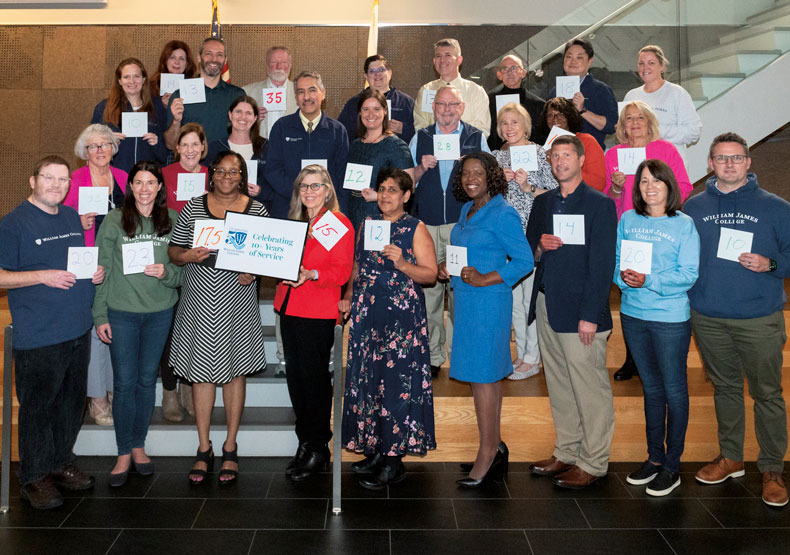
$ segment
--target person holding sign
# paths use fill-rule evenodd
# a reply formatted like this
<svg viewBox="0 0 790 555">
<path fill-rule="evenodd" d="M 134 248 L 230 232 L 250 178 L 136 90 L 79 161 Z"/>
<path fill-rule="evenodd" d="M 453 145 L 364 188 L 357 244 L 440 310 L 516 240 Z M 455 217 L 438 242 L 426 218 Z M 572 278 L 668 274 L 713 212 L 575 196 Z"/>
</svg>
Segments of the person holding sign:
<svg viewBox="0 0 790 555">
<path fill-rule="evenodd" d="M 535 200 L 527 228 L 527 238 L 537 261 L 529 320 L 537 319 L 538 339 L 556 434 L 555 448 L 551 457 L 534 463 L 529 467 L 532 473 L 554 477 L 553 483 L 561 487 L 576 489 L 591 485 L 607 473 L 610 447 L 614 430 L 614 412 L 611 386 L 606 365 L 606 345 L 612 326 L 609 297 L 615 262 L 617 216 L 614 204 L 608 197 L 586 185 L 582 178 L 584 152 L 582 142 L 575 136 L 560 136 L 553 142 L 550 157 L 552 169 L 560 187 L 540 196 Z"/>
<path fill-rule="evenodd" d="M 90 247 L 95 245 L 95 237 L 107 213 L 123 204 L 124 197 L 128 176 L 126 172 L 109 165 L 113 155 L 117 152 L 119 143 L 118 139 L 109 127 L 101 124 L 91 124 L 81 133 L 76 142 L 74 152 L 80 158 L 88 161 L 87 165 L 74 171 L 72 177 L 71 187 L 63 203 L 79 211 L 86 245 Z M 110 402 L 108 396 L 113 391 L 113 372 L 108 345 L 101 342 L 94 330 L 91 334 L 91 345 L 87 392 L 89 399 L 89 413 L 97 424 L 103 426 L 113 426 L 113 421 Z M 86 213 L 80 207 L 80 189 L 89 189 L 102 192 L 96 196 L 103 198 L 101 209 L 91 210 Z"/>
<path fill-rule="evenodd" d="M 255 175 L 249 175 L 248 192 L 252 197 L 268 206 L 263 197 L 263 191 L 270 192 L 269 187 L 264 187 L 264 173 L 268 140 L 260 135 L 260 123 L 258 103 L 252 97 L 244 95 L 235 99 L 231 104 L 228 111 L 228 136 L 211 142 L 208 147 L 207 159 L 211 160 L 221 151 L 229 150 L 241 154 L 246 161 L 257 161 L 257 171 Z"/>
<path fill-rule="evenodd" d="M 406 213 L 404 206 L 411 196 L 413 187 L 411 177 L 399 168 L 389 168 L 379 174 L 377 189 L 381 218 L 390 222 L 390 237 L 387 245 L 380 250 L 365 250 L 363 238 L 357 241 L 352 282 L 339 306 L 342 313 L 350 319 L 342 440 L 344 447 L 367 457 L 351 465 L 354 472 L 368 475 L 359 482 L 363 487 L 376 490 L 400 481 L 406 476 L 402 458 L 407 453 L 422 455 L 436 448 L 428 334 L 424 296 L 419 284 L 430 284 L 436 281 L 437 269 L 433 242 L 424 224 Z M 372 223 L 379 218 L 365 220 Z"/>
<path fill-rule="evenodd" d="M 31 193 L 27 199 L 0 220 L 0 288 L 8 290 L 8 301 L 13 327 L 13 350 L 17 396 L 19 401 L 18 426 L 20 495 L 36 509 L 44 510 L 61 506 L 64 501 L 58 488 L 69 491 L 91 489 L 95 478 L 83 474 L 74 464 L 73 447 L 83 421 L 92 324 L 90 310 L 94 295 L 94 286 L 104 279 L 104 269 L 99 266 L 91 279 L 80 279 L 68 269 L 69 249 L 85 247 L 80 219 L 76 211 L 61 204 L 69 188 L 69 165 L 60 156 L 47 156 L 36 163 L 29 181 Z"/>
<path fill-rule="evenodd" d="M 754 423 L 760 451 L 757 460 L 757 468 L 762 474 L 762 499 L 768 505 L 778 507 L 788 504 L 788 493 L 782 478 L 783 462 L 788 448 L 786 410 L 782 389 L 783 347 L 786 341 L 784 280 L 790 276 L 790 205 L 787 201 L 760 188 L 755 173 L 748 173 L 751 165 L 748 144 L 740 135 L 730 132 L 715 137 L 710 148 L 708 164 L 714 175 L 707 181 L 705 190 L 687 201 L 684 211 L 693 218 L 700 236 L 701 251 L 699 279 L 689 293 L 693 332 L 713 386 L 720 454 L 715 460 L 698 471 L 695 479 L 704 484 L 713 484 L 744 475 L 743 453 L 745 421 L 743 383 L 745 374 L 754 403 Z"/>
<path fill-rule="evenodd" d="M 668 61 L 662 49 L 656 45 L 646 45 L 638 51 L 638 72 L 645 85 L 630 90 L 624 97 L 624 102 L 640 100 L 651 106 L 659 122 L 661 137 L 665 140 L 673 143 L 685 162 L 687 145 L 691 145 L 699 139 L 702 124 L 690 95 L 682 86 L 666 81 L 664 77 Z"/>
<path fill-rule="evenodd" d="M 189 79 L 195 77 L 197 72 L 197 66 L 190 47 L 186 42 L 178 40 L 171 40 L 165 44 L 159 58 L 157 68 L 151 77 L 150 83 L 151 93 L 153 97 L 161 97 L 163 106 L 168 106 L 170 101 L 171 93 L 169 92 L 161 94 L 160 85 L 161 77 L 164 73 L 176 75 L 183 75 L 183 77 Z"/>
<path fill-rule="evenodd" d="M 363 71 L 364 79 L 371 85 L 365 88 L 362 92 L 352 97 L 347 101 L 337 119 L 346 127 L 350 143 L 357 137 L 358 125 L 359 104 L 361 95 L 369 90 L 377 90 L 386 98 L 385 104 L 389 105 L 389 127 L 403 142 L 408 143 L 415 134 L 414 123 L 414 100 L 408 95 L 390 86 L 392 72 L 389 62 L 380 54 L 375 54 L 365 59 Z"/>
<path fill-rule="evenodd" d="M 459 91 L 452 86 L 446 86 L 438 89 L 433 106 L 435 124 L 418 131 L 409 144 L 414 164 L 415 197 L 412 208 L 412 214 L 425 223 L 436 247 L 437 262 L 443 261 L 452 229 L 457 221 L 463 204 L 453 193 L 453 185 L 459 166 L 458 157 L 480 151 L 489 152 L 484 134 L 478 129 L 460 120 L 466 107 Z M 451 337 L 453 294 L 447 279 L 441 277 L 435 285 L 424 287 L 428 317 L 432 373 L 435 378 L 446 359 L 444 351 L 446 346 L 449 355 L 453 338 Z M 435 147 L 446 135 L 457 136 L 458 151 L 454 157 L 442 156 Z M 445 292 L 448 297 L 450 324 L 445 328 L 444 308 L 445 304 Z"/>
<path fill-rule="evenodd" d="M 495 158 L 489 153 L 479 152 L 465 155 L 453 183 L 453 192 L 459 200 L 465 201 L 458 222 L 451 232 L 451 245 L 466 248 L 468 265 L 461 268 L 459 274 L 451 277 L 456 298 L 454 308 L 455 335 L 451 358 L 450 378 L 471 382 L 479 433 L 479 448 L 468 477 L 457 481 L 461 487 L 476 488 L 490 480 L 502 481 L 507 475 L 508 451 L 500 436 L 500 420 L 504 378 L 513 372 L 510 350 L 512 299 L 512 287 L 533 270 L 533 259 L 516 211 L 504 201 L 508 188 L 506 179 Z M 446 261 L 439 264 L 439 277 L 448 278 L 449 274 Z"/>
<path fill-rule="evenodd" d="M 596 79 L 589 73 L 594 61 L 594 51 L 592 45 L 587 39 L 576 38 L 567 42 L 565 48 L 563 56 L 563 68 L 566 76 L 578 76 L 580 83 L 579 91 L 573 95 L 572 102 L 574 107 L 584 121 L 582 130 L 595 138 L 601 148 L 605 150 L 605 142 L 606 136 L 615 132 L 615 125 L 618 120 L 617 102 L 611 87 Z M 549 91 L 547 98 L 551 99 L 561 95 L 557 95 L 556 86 Z"/>
<path fill-rule="evenodd" d="M 145 451 L 145 440 L 154 405 L 156 380 L 159 361 L 167 339 L 178 294 L 176 288 L 181 285 L 182 269 L 170 262 L 167 252 L 169 240 L 179 214 L 166 208 L 166 191 L 160 169 L 155 163 L 142 161 L 131 169 L 123 206 L 109 213 L 97 238 L 99 263 L 105 267 L 106 279 L 97 289 L 92 311 L 98 337 L 110 347 L 114 379 L 113 412 L 118 458 L 109 476 L 109 486 L 118 487 L 125 483 L 132 465 L 140 475 L 150 475 L 154 472 L 153 464 Z"/>
<path fill-rule="evenodd" d="M 332 405 L 332 389 L 329 365 L 342 286 L 350 279 L 353 261 L 354 235 L 350 221 L 339 210 L 332 179 L 326 168 L 318 165 L 309 165 L 300 171 L 294 183 L 289 218 L 310 223 L 298 280 L 279 282 L 275 295 L 274 308 L 279 313 L 289 394 L 296 417 L 296 432 L 299 442 L 299 449 L 286 468 L 287 475 L 294 481 L 301 481 L 326 468 L 331 458 L 327 444 L 331 437 L 330 416 Z M 333 223 L 323 221 L 328 212 Z"/>
<path fill-rule="evenodd" d="M 643 388 L 648 457 L 641 467 L 627 475 L 627 483 L 634 485 L 648 484 L 646 491 L 650 496 L 666 496 L 680 485 L 679 467 L 689 415 L 689 402 L 686 369 L 691 333 L 688 292 L 697 279 L 699 263 L 699 237 L 692 218 L 680 212 L 681 194 L 672 170 L 664 161 L 651 159 L 642 162 L 636 171 L 633 198 L 634 209 L 623 214 L 617 227 L 617 245 L 614 281 L 622 291 L 620 313 L 624 335 L 639 372 Z"/>
<path fill-rule="evenodd" d="M 683 202 L 688 197 L 693 188 L 689 178 L 682 158 L 673 144 L 660 138 L 660 133 L 658 121 L 652 109 L 642 101 L 632 101 L 625 105 L 616 126 L 616 136 L 619 144 L 608 150 L 605 155 L 606 171 L 606 186 L 604 190 L 616 203 L 618 219 L 625 211 L 633 209 L 634 170 L 643 159 L 658 159 L 668 164 L 676 177 L 681 193 Z M 621 153 L 622 149 L 644 149 L 642 150 L 631 150 Z M 620 167 L 626 163 L 628 167 Z"/>
<path fill-rule="evenodd" d="M 582 176 L 585 183 L 596 190 L 603 191 L 606 185 L 605 176 L 605 166 L 604 151 L 593 136 L 582 131 L 584 121 L 581 117 L 571 101 L 565 98 L 555 97 L 546 102 L 541 117 L 548 128 L 552 129 L 556 127 L 574 134 L 583 143 L 585 154 L 585 160 L 582 169 Z M 550 151 L 550 142 L 543 147 Z"/>
<path fill-rule="evenodd" d="M 340 205 L 351 221 L 357 233 L 366 217 L 378 217 L 378 211 L 376 191 L 373 187 L 377 181 L 377 177 L 380 171 L 390 168 L 409 169 L 414 166 L 408 147 L 391 129 L 387 106 L 387 99 L 376 89 L 369 88 L 358 95 L 356 139 L 351 143 L 348 156 L 348 163 L 370 167 L 370 175 L 364 183 L 358 183 L 363 173 L 361 169 L 347 168 L 344 184 L 339 196 Z"/>
<path fill-rule="evenodd" d="M 544 150 L 530 141 L 532 121 L 528 112 L 521 104 L 509 103 L 502 108 L 496 118 L 497 124 L 496 133 L 504 142 L 500 150 L 495 150 L 494 155 L 508 182 L 506 201 L 515 208 L 520 217 L 523 230 L 525 233 L 534 198 L 548 190 L 557 188 L 558 184 L 553 175 Z M 512 322 L 515 335 L 517 358 L 513 361 L 514 371 L 507 378 L 511 380 L 521 380 L 535 375 L 539 372 L 540 354 L 538 349 L 535 323 L 527 324 L 534 272 L 513 287 L 513 301 Z M 530 144 L 533 150 L 526 157 L 520 153 Z M 536 169 L 527 171 L 523 168 L 529 163 Z M 511 154 L 516 153 L 517 161 Z"/>
<path fill-rule="evenodd" d="M 463 59 L 459 42 L 451 37 L 440 40 L 434 44 L 433 65 L 440 78 L 425 84 L 419 89 L 414 106 L 414 124 L 416 130 L 431 127 L 435 121 L 435 112 L 432 107 L 431 94 L 444 87 L 452 86 L 459 92 L 462 102 L 467 105 L 465 122 L 478 129 L 487 137 L 491 126 L 491 118 L 489 112 L 488 96 L 484 89 L 475 82 L 460 77 L 460 69 Z"/>
<path fill-rule="evenodd" d="M 183 183 L 184 178 L 178 178 L 183 174 L 202 174 L 202 178 L 195 181 L 196 187 L 191 196 L 200 196 L 205 192 L 206 178 L 208 169 L 199 162 L 206 157 L 207 148 L 206 137 L 200 124 L 194 123 L 188 123 L 179 129 L 175 154 L 175 162 L 161 169 L 167 191 L 167 206 L 179 213 L 190 199 L 179 200 L 180 195 L 184 199 L 185 193 Z M 180 180 L 182 184 L 182 194 L 179 195 L 179 184 Z"/>
<path fill-rule="evenodd" d="M 246 85 L 242 87 L 246 94 L 261 102 L 265 102 L 264 93 L 276 96 L 276 92 L 281 92 L 285 102 L 281 100 L 275 109 L 268 109 L 266 105 L 260 106 L 260 116 L 264 124 L 260 133 L 262 137 L 268 139 L 274 123 L 281 117 L 295 113 L 297 108 L 293 81 L 288 78 L 291 70 L 292 60 L 289 48 L 285 46 L 276 45 L 269 48 L 266 53 L 265 58 L 267 69 L 267 75 L 266 79 Z"/>
<path fill-rule="evenodd" d="M 113 158 L 114 166 L 126 172 L 140 160 L 148 160 L 163 163 L 167 160 L 167 150 L 162 137 L 167 121 L 167 113 L 159 96 L 152 96 L 145 68 L 137 58 L 128 58 L 121 61 L 115 71 L 115 75 L 107 98 L 96 104 L 91 121 L 92 124 L 104 124 L 111 128 L 119 142 L 118 149 Z M 124 121 L 126 114 L 132 116 L 128 121 Z"/>
<path fill-rule="evenodd" d="M 202 483 L 213 466 L 214 454 L 210 436 L 211 417 L 218 384 L 222 386 L 227 429 L 219 478 L 221 484 L 231 483 L 238 476 L 237 436 L 245 399 L 246 375 L 262 371 L 266 365 L 261 324 L 254 275 L 214 268 L 217 253 L 204 247 L 192 247 L 197 220 L 224 220 L 227 211 L 263 216 L 268 215 L 265 207 L 247 195 L 247 166 L 239 153 L 224 151 L 216 156 L 209 169 L 208 194 L 191 199 L 181 212 L 172 235 L 168 252 L 171 262 L 184 268 L 182 292 L 173 327 L 170 363 L 176 375 L 193 383 L 192 389 L 199 444 L 195 462 L 189 474 L 190 482 L 197 485 Z"/>
</svg>

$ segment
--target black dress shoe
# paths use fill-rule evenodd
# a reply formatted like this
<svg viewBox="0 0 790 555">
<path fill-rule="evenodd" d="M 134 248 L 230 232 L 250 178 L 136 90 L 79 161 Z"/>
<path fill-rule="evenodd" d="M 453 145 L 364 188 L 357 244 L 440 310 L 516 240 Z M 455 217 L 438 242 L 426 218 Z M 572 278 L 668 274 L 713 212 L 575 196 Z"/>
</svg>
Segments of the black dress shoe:
<svg viewBox="0 0 790 555">
<path fill-rule="evenodd" d="M 307 443 L 300 443 L 296 452 L 295 456 L 291 459 L 286 467 L 286 475 L 290 476 L 294 471 L 297 467 L 301 465 L 307 457 L 308 451 Z"/>
<path fill-rule="evenodd" d="M 509 450 L 506 444 L 502 440 L 498 446 L 498 450 L 504 455 L 509 456 Z M 465 472 L 469 472 L 474 468 L 474 463 L 459 463 L 460 468 Z"/>
<path fill-rule="evenodd" d="M 440 366 L 434 365 L 432 365 L 430 366 L 431 370 L 431 374 L 433 378 L 437 377 L 439 375 L 440 371 Z"/>
<path fill-rule="evenodd" d="M 479 479 L 469 477 L 455 481 L 458 485 L 464 488 L 477 488 L 489 481 L 501 482 L 505 480 L 507 474 L 509 454 L 504 454 L 498 449 L 496 454 L 486 474 Z"/>
<path fill-rule="evenodd" d="M 633 375 L 638 375 L 637 367 L 631 355 L 629 350 L 627 348 L 626 355 L 626 359 L 623 365 L 614 373 L 613 378 L 617 381 L 622 381 L 631 379 Z"/>
<path fill-rule="evenodd" d="M 359 474 L 371 474 L 377 471 L 378 467 L 385 461 L 384 455 L 379 452 L 374 453 L 374 454 L 367 456 L 363 459 L 352 464 L 351 467 L 352 471 Z"/>
<path fill-rule="evenodd" d="M 306 479 L 319 472 L 327 470 L 330 459 L 329 448 L 325 446 L 317 450 L 309 451 L 303 463 L 297 466 L 289 476 L 294 481 L 300 481 Z"/>
<path fill-rule="evenodd" d="M 360 480 L 359 484 L 366 489 L 375 490 L 380 490 L 389 485 L 397 483 L 405 479 L 406 475 L 405 467 L 400 460 L 396 465 L 385 464 L 381 465 L 376 473 Z"/>
</svg>

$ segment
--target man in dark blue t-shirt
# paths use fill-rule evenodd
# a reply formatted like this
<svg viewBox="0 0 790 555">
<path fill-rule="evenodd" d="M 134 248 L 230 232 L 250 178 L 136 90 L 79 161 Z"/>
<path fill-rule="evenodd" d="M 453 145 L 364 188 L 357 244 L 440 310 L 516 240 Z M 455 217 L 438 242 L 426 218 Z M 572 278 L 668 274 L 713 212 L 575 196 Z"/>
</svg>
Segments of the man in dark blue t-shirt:
<svg viewBox="0 0 790 555">
<path fill-rule="evenodd" d="M 60 156 L 49 156 L 38 162 L 30 178 L 31 196 L 0 221 L 0 288 L 7 289 L 14 333 L 13 343 L 16 373 L 16 390 L 19 401 L 19 439 L 21 495 L 36 509 L 50 509 L 64 504 L 59 489 L 80 490 L 91 488 L 95 480 L 76 469 L 72 449 L 81 425 L 86 393 L 87 371 L 90 354 L 91 307 L 95 285 L 103 281 L 104 271 L 100 266 L 90 279 L 81 279 L 67 270 L 70 247 L 85 247 L 83 231 L 77 212 L 61 204 L 69 188 L 69 165 Z"/>
</svg>

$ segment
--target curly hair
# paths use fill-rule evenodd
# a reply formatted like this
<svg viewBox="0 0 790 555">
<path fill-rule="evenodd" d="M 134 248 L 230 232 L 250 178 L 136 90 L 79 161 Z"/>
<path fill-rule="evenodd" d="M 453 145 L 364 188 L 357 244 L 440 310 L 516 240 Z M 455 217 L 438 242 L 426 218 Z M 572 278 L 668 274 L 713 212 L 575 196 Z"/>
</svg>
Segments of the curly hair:
<svg viewBox="0 0 790 555">
<path fill-rule="evenodd" d="M 568 127 L 567 131 L 577 133 L 582 131 L 584 120 L 574 106 L 572 102 L 568 99 L 560 97 L 555 97 L 547 101 L 544 106 L 541 115 L 544 122 L 548 127 L 547 120 L 548 110 L 552 109 L 558 112 L 566 118 Z"/>
<path fill-rule="evenodd" d="M 488 195 L 492 198 L 498 195 L 505 195 L 508 190 L 508 184 L 503 172 L 494 156 L 485 152 L 475 152 L 465 155 L 456 167 L 456 171 L 453 186 L 453 192 L 457 200 L 464 202 L 471 200 L 465 191 L 462 185 L 462 176 L 464 164 L 469 160 L 479 160 L 486 172 L 486 182 Z"/>
</svg>

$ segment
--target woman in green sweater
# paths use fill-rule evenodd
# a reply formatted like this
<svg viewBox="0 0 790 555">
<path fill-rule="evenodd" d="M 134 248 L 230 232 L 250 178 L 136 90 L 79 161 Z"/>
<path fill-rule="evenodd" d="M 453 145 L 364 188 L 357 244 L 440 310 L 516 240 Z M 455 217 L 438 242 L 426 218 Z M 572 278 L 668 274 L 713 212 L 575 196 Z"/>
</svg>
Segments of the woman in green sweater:
<svg viewBox="0 0 790 555">
<path fill-rule="evenodd" d="M 94 322 L 100 340 L 109 344 L 114 376 L 114 396 L 113 409 L 118 457 L 109 479 L 110 486 L 117 487 L 125 483 L 132 464 L 140 475 L 153 474 L 153 464 L 145 452 L 144 445 L 154 404 L 157 368 L 172 319 L 173 307 L 178 297 L 176 289 L 181 283 L 181 267 L 171 264 L 167 253 L 168 245 L 178 214 L 166 207 L 166 190 L 159 165 L 141 160 L 130 171 L 123 208 L 113 210 L 106 216 L 96 241 L 99 251 L 99 264 L 105 267 L 106 279 L 97 289 L 93 307 Z"/>
</svg>

